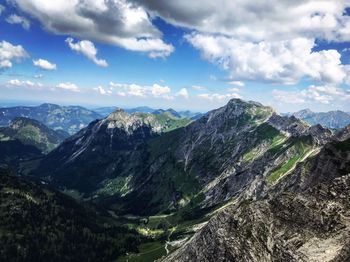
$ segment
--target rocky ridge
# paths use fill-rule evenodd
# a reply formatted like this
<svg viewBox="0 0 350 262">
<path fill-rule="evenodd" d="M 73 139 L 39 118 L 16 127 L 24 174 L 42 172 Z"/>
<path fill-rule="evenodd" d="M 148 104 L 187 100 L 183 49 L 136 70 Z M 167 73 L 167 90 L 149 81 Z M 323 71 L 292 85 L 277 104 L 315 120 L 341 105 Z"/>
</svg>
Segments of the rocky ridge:
<svg viewBox="0 0 350 262">
<path fill-rule="evenodd" d="M 348 261 L 350 257 L 350 244 L 349 240 L 350 230 L 350 137 L 349 132 L 340 139 L 335 139 L 327 144 L 317 155 L 299 164 L 290 174 L 279 181 L 275 186 L 271 187 L 265 198 L 257 201 L 241 198 L 209 221 L 207 225 L 191 238 L 187 243 L 164 259 L 163 261 L 315 261 Z"/>
</svg>

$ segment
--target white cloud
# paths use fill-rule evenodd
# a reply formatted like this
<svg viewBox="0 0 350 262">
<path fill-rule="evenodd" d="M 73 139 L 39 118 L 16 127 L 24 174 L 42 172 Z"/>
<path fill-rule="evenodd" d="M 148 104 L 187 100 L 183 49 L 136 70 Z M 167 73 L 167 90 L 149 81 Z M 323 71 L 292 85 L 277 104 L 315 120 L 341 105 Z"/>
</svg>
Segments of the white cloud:
<svg viewBox="0 0 350 262">
<path fill-rule="evenodd" d="M 20 45 L 15 46 L 8 42 L 4 41 L 0 42 L 0 68 L 8 68 L 12 67 L 12 61 L 19 62 L 23 59 L 29 57 L 28 53 L 26 52 L 24 48 Z"/>
<path fill-rule="evenodd" d="M 176 95 L 180 97 L 181 97 L 188 99 L 189 98 L 189 94 L 187 89 L 185 88 L 184 88 L 180 89 L 180 90 Z"/>
<path fill-rule="evenodd" d="M 229 37 L 219 36 L 204 35 L 196 33 L 196 34 L 187 35 L 186 38 L 192 45 L 200 50 L 204 58 L 218 65 L 229 72 L 232 79 L 241 80 L 256 80 L 270 82 L 277 82 L 287 84 L 294 84 L 300 81 L 304 77 L 308 77 L 314 80 L 329 83 L 342 83 L 346 75 L 340 60 L 340 54 L 335 50 L 324 50 L 316 52 L 312 50 L 314 46 L 314 40 L 303 38 L 270 42 L 263 41 L 258 43 L 242 42 Z"/>
<path fill-rule="evenodd" d="M 109 86 L 113 89 L 111 90 L 116 90 L 116 94 L 120 96 L 140 97 L 145 98 L 153 97 L 154 98 L 160 98 L 168 100 L 173 100 L 175 95 L 171 94 L 171 88 L 167 86 L 162 86 L 158 84 L 154 84 L 150 86 L 145 85 L 131 84 L 125 84 L 110 82 Z"/>
<path fill-rule="evenodd" d="M 207 88 L 202 86 L 197 85 L 193 85 L 192 88 L 197 91 L 200 91 L 207 90 Z"/>
<path fill-rule="evenodd" d="M 172 91 L 171 90 L 168 86 L 162 86 L 157 84 L 153 84 L 151 88 L 151 92 L 154 97 L 160 97 L 168 94 Z"/>
<path fill-rule="evenodd" d="M 42 59 L 36 59 L 38 60 L 33 60 L 33 64 L 36 66 L 41 68 L 45 70 L 56 70 L 57 68 L 56 64 L 50 63 L 49 61 Z"/>
<path fill-rule="evenodd" d="M 307 88 L 302 90 L 295 91 L 277 90 L 276 89 L 272 91 L 272 96 L 273 94 L 274 99 L 281 103 L 294 104 L 301 104 L 310 103 L 314 102 L 324 104 L 330 104 L 331 102 L 338 101 L 350 100 L 350 94 L 346 90 L 333 86 L 318 86 L 312 85 Z"/>
<path fill-rule="evenodd" d="M 0 15 L 4 12 L 6 8 L 4 8 L 6 7 L 0 4 Z"/>
<path fill-rule="evenodd" d="M 76 92 L 80 92 L 80 90 L 78 86 L 72 83 L 68 82 L 64 83 L 59 83 L 56 87 L 60 89 Z"/>
<path fill-rule="evenodd" d="M 301 37 L 312 38 L 319 38 L 329 40 L 341 40 L 350 38 L 348 32 L 350 29 L 348 16 L 345 13 L 345 8 L 350 6 L 349 0 L 339 0 L 335 1 L 329 0 L 303 0 L 287 1 L 273 0 L 265 1 L 243 0 L 220 0 L 214 1 L 210 0 L 194 1 L 181 0 L 173 1 L 161 0 L 157 1 L 151 0 L 135 0 L 141 5 L 146 7 L 150 12 L 161 17 L 171 24 L 186 27 L 207 34 L 219 34 L 233 37 L 238 40 L 253 42 L 276 40 L 288 40 Z"/>
<path fill-rule="evenodd" d="M 205 100 L 217 102 L 222 102 L 227 101 L 233 98 L 241 98 L 241 96 L 240 95 L 235 93 L 222 94 L 214 93 L 212 94 L 206 93 L 202 94 L 199 94 L 198 97 Z"/>
<path fill-rule="evenodd" d="M 7 82 L 7 86 L 10 87 L 19 87 L 36 88 L 41 88 L 44 86 L 40 83 L 38 82 L 33 82 L 28 80 L 24 81 L 23 81 L 16 79 L 12 79 Z"/>
<path fill-rule="evenodd" d="M 6 22 L 10 24 L 20 24 L 25 30 L 29 30 L 30 26 L 30 21 L 24 17 L 20 16 L 16 14 L 12 14 L 6 18 Z"/>
<path fill-rule="evenodd" d="M 262 1 L 245 0 L 191 1 L 183 0 L 173 1 L 135 0 L 152 14 L 161 17 L 169 23 L 189 29 L 193 31 L 184 37 L 194 46 L 201 51 L 204 58 L 228 71 L 234 82 L 247 80 L 273 82 L 288 84 L 295 84 L 305 77 L 325 83 L 343 83 L 345 75 L 344 69 L 341 64 L 339 51 L 329 50 L 313 51 L 316 40 L 335 41 L 350 41 L 350 18 L 347 14 L 346 8 L 350 7 L 350 1 L 346 0 L 329 1 L 325 0 L 310 0 L 282 1 L 278 0 Z"/>
<path fill-rule="evenodd" d="M 97 65 L 103 67 L 107 67 L 108 65 L 109 64 L 105 61 L 107 60 L 99 59 L 96 57 L 98 50 L 97 50 L 92 42 L 87 40 L 79 41 L 75 43 L 74 44 L 74 40 L 72 38 L 68 38 L 67 37 L 66 42 L 72 50 L 77 51 L 75 52 L 81 53 L 96 64 Z"/>
<path fill-rule="evenodd" d="M 160 31 L 152 24 L 151 18 L 144 9 L 144 8 L 126 0 L 60 0 L 50 1 L 28 0 L 9 0 L 23 12 L 27 13 L 41 22 L 45 29 L 56 34 L 65 35 L 70 35 L 82 39 L 107 43 L 118 46 L 132 51 L 145 52 L 151 57 L 164 57 L 170 55 L 175 48 L 171 45 L 166 43 L 161 39 L 162 35 Z"/>
<path fill-rule="evenodd" d="M 233 81 L 229 82 L 229 84 L 234 86 L 243 87 L 245 86 L 244 82 L 240 81 Z"/>
<path fill-rule="evenodd" d="M 107 90 L 102 87 L 103 86 L 99 86 L 95 88 L 92 89 L 96 91 L 101 95 L 110 95 L 112 94 L 112 90 L 111 89 Z"/>
</svg>

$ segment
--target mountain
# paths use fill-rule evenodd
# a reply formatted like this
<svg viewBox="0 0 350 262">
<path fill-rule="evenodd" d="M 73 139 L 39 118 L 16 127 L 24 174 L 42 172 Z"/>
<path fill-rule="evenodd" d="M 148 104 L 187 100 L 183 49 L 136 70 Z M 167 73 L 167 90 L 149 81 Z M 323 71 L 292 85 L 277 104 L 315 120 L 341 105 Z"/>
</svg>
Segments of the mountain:
<svg viewBox="0 0 350 262">
<path fill-rule="evenodd" d="M 102 120 L 95 120 L 86 127 L 67 139 L 47 155 L 36 160 L 21 162 L 21 170 L 29 170 L 24 173 L 41 180 L 84 203 L 101 208 L 114 216 L 107 224 L 126 225 L 144 236 L 137 252 L 136 248 L 121 257 L 119 261 L 154 261 L 158 259 L 171 261 L 347 261 L 350 253 L 349 247 L 350 181 L 350 126 L 334 133 L 318 124 L 312 126 L 294 116 L 280 116 L 271 108 L 256 102 L 231 99 L 227 105 L 207 113 L 197 120 L 179 119 L 167 111 L 159 114 L 129 113 L 119 109 Z"/>
<path fill-rule="evenodd" d="M 184 118 L 194 120 L 200 119 L 199 118 L 204 115 L 201 113 L 197 113 L 190 111 L 177 111 L 173 109 L 170 108 L 166 110 L 160 109 L 154 111 L 151 113 L 156 114 L 167 113 L 177 118 Z"/>
<path fill-rule="evenodd" d="M 109 107 L 103 107 L 95 108 L 92 110 L 98 114 L 103 117 L 107 116 L 111 113 L 115 111 L 120 108 L 113 106 Z"/>
<path fill-rule="evenodd" d="M 41 183 L 30 182 L 22 178 L 10 175 L 7 170 L 0 170 L 0 252 L 2 261 L 112 261 L 130 251 L 137 251 L 137 246 L 140 240 L 139 234 L 135 231 L 110 223 L 111 218 L 106 214 L 102 215 L 99 211 L 85 205 L 78 204 L 75 200 Z"/>
<path fill-rule="evenodd" d="M 293 115 L 298 118 L 305 121 L 311 125 L 321 124 L 322 126 L 330 128 L 337 129 L 342 128 L 350 124 L 350 114 L 337 110 L 338 111 L 320 112 L 313 112 L 309 109 L 305 109 L 303 110 L 302 110 L 292 114 Z"/>
<path fill-rule="evenodd" d="M 182 117 L 178 112 L 173 109 L 172 110 L 171 108 L 166 110 L 160 109 L 156 110 L 152 112 L 152 113 L 157 115 L 166 113 L 176 118 L 182 118 Z"/>
<path fill-rule="evenodd" d="M 183 118 L 187 118 L 192 120 L 196 120 L 203 116 L 204 115 L 203 113 L 188 111 L 188 110 L 186 111 L 179 111 L 178 114 Z"/>
<path fill-rule="evenodd" d="M 60 144 L 63 140 L 70 135 L 62 130 L 56 131 L 47 127 L 43 124 L 35 120 L 22 117 L 15 117 L 10 123 L 8 127 L 0 127 L 0 141 L 16 140 L 16 139 L 27 145 L 32 145 L 36 147 L 44 153 L 47 153 L 52 150 Z"/>
<path fill-rule="evenodd" d="M 131 113 L 146 113 L 161 114 L 167 112 L 177 118 L 185 118 L 193 120 L 196 120 L 200 118 L 203 114 L 201 113 L 189 111 L 190 110 L 184 111 L 177 111 L 173 109 L 165 109 L 167 110 L 161 109 L 155 109 L 145 106 L 141 107 L 131 108 L 126 108 L 122 109 L 126 112 Z M 102 108 L 97 108 L 93 109 L 94 111 L 102 116 L 106 116 L 120 108 L 116 107 L 100 107 Z"/>
<path fill-rule="evenodd" d="M 72 135 L 89 124 L 93 120 L 101 118 L 99 114 L 85 108 L 78 106 L 61 106 L 53 104 L 44 104 L 34 107 L 24 107 L 24 106 L 4 108 L 0 108 L 0 126 L 7 126 L 10 122 L 12 120 L 17 117 L 24 117 L 36 120 L 55 130 L 62 130 Z"/>
<path fill-rule="evenodd" d="M 91 197 L 96 202 L 116 211 L 137 214 L 155 214 L 159 212 L 173 212 L 183 208 L 208 208 L 222 203 L 236 196 L 243 195 L 247 197 L 260 197 L 282 177 L 295 168 L 296 164 L 312 155 L 331 139 L 333 132 L 320 126 L 311 127 L 294 117 L 283 117 L 276 114 L 273 109 L 254 102 L 247 102 L 234 98 L 225 106 L 207 113 L 201 118 L 189 124 L 180 120 L 171 118 L 166 114 L 157 115 L 136 113 L 131 115 L 121 111 L 113 113 L 105 119 L 93 122 L 89 126 L 67 140 L 45 157 L 33 174 L 42 177 L 63 189 L 76 191 L 86 199 Z"/>
<path fill-rule="evenodd" d="M 346 134 L 328 143 L 314 156 L 298 164 L 294 170 L 284 177 L 273 187 L 269 191 L 265 198 L 257 201 L 253 199 L 238 199 L 214 217 L 185 244 L 167 257 L 163 261 L 256 261 L 350 261 L 350 241 L 349 237 L 350 229 L 349 222 L 350 204 L 350 125 Z"/>
<path fill-rule="evenodd" d="M 154 115 L 154 114 L 137 113 L 129 114 L 122 110 L 117 110 L 104 119 L 94 121 L 86 128 L 64 141 L 59 147 L 54 150 L 43 159 L 39 167 L 35 172 L 39 176 L 49 179 L 55 184 L 65 188 L 74 189 L 81 193 L 91 196 L 95 194 L 108 195 L 112 192 L 116 193 L 128 192 L 128 186 L 123 184 L 129 181 L 133 172 L 137 172 L 143 169 L 145 155 L 143 154 L 145 141 L 161 134 L 188 124 L 188 120 L 170 118 L 167 114 Z"/>
</svg>

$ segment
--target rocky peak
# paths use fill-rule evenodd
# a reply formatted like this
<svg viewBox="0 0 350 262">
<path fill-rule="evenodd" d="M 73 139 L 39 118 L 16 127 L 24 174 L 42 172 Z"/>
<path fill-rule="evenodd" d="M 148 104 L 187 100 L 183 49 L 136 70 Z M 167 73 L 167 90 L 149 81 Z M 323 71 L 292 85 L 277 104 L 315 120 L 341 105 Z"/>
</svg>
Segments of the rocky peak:
<svg viewBox="0 0 350 262">
<path fill-rule="evenodd" d="M 299 111 L 295 113 L 293 113 L 293 117 L 294 116 L 301 119 L 308 117 L 311 114 L 313 114 L 313 110 L 312 112 L 311 110 L 307 108 L 308 109 L 304 109 Z"/>
<path fill-rule="evenodd" d="M 158 133 L 162 131 L 162 126 L 157 122 L 155 117 L 153 114 L 143 113 L 138 113 L 138 112 L 130 114 L 121 109 L 119 109 L 109 115 L 105 120 L 101 120 L 105 123 L 107 123 L 107 128 L 112 129 L 116 128 L 123 129 L 127 132 L 130 133 L 142 127 L 150 128 L 153 132 Z"/>
<path fill-rule="evenodd" d="M 325 144 L 330 141 L 331 137 L 333 136 L 333 132 L 330 129 L 322 127 L 320 124 L 318 124 L 309 128 L 308 133 L 313 137 L 314 141 L 318 144 Z"/>
<path fill-rule="evenodd" d="M 299 136 L 305 134 L 308 130 L 310 126 L 306 123 L 298 119 L 294 116 L 289 117 L 281 116 L 277 114 L 273 114 L 268 121 L 269 124 L 279 130 L 287 133 L 292 136 Z"/>
<path fill-rule="evenodd" d="M 340 141 L 344 141 L 350 138 L 350 125 L 347 126 L 340 131 L 336 136 L 336 139 Z"/>
</svg>

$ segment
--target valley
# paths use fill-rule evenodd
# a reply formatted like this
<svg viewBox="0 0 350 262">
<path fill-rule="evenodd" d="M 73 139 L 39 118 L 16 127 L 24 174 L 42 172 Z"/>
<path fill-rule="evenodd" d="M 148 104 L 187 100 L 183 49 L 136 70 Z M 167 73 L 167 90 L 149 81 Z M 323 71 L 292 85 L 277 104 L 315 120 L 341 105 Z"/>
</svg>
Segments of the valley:
<svg viewBox="0 0 350 262">
<path fill-rule="evenodd" d="M 134 112 L 130 113 L 118 109 L 102 119 L 93 121 L 87 126 L 49 151 L 40 151 L 41 143 L 32 143 L 26 146 L 26 139 L 14 137 L 12 142 L 21 147 L 20 152 L 26 152 L 24 148 L 30 146 L 37 151 L 16 159 L 16 152 L 2 151 L 6 154 L 1 158 L 4 168 L 29 180 L 36 181 L 57 189 L 79 205 L 97 207 L 108 222 L 123 229 L 138 235 L 140 242 L 131 250 L 120 255 L 117 261 L 153 261 L 161 258 L 167 261 L 182 261 L 184 255 L 189 256 L 189 250 L 214 222 L 230 210 L 241 212 L 241 205 L 258 205 L 275 201 L 282 195 L 290 191 L 302 194 L 301 189 L 290 189 L 303 182 L 305 189 L 317 182 L 313 180 L 294 182 L 300 171 L 305 177 L 312 176 L 312 165 L 327 163 L 323 161 L 318 163 L 315 159 L 331 156 L 326 149 L 343 150 L 340 157 L 346 162 L 332 170 L 335 178 L 348 173 L 349 149 L 347 145 L 350 136 L 349 128 L 336 132 L 318 125 L 310 126 L 294 117 L 280 116 L 271 108 L 255 102 L 248 102 L 238 99 L 232 99 L 226 106 L 209 112 L 197 120 L 183 119 L 167 112 L 147 113 Z M 13 122 L 10 126 L 22 127 L 22 123 L 39 124 L 23 118 Z M 55 131 L 41 127 L 43 138 L 48 134 L 53 135 Z M 4 139 L 0 143 L 0 147 L 11 141 Z M 227 225 L 221 223 L 217 230 Z M 239 236 L 232 241 L 241 241 Z M 10 135 L 5 127 L 3 132 Z M 199 261 L 207 261 L 198 256 Z M 340 255 L 335 251 L 334 256 Z"/>
</svg>

